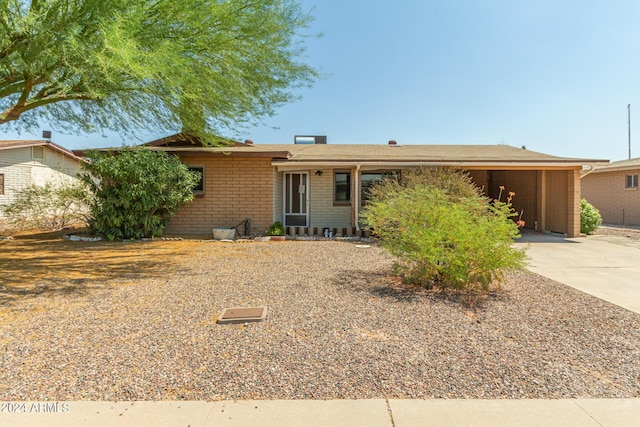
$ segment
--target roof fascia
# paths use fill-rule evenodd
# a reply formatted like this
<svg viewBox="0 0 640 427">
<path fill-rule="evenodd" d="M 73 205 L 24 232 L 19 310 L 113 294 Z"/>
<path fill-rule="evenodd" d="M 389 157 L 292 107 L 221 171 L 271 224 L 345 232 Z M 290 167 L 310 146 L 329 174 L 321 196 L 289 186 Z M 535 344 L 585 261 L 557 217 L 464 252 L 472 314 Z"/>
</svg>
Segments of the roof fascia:
<svg viewBox="0 0 640 427">
<path fill-rule="evenodd" d="M 597 174 L 596 173 L 618 172 L 629 171 L 636 170 L 636 171 L 640 170 L 640 164 L 635 165 L 615 166 L 608 166 L 597 168 L 591 173 Z"/>
<path fill-rule="evenodd" d="M 592 162 L 567 161 L 551 162 L 547 161 L 535 162 L 528 161 L 524 162 L 501 162 L 465 161 L 461 162 L 439 161 L 400 161 L 396 162 L 380 161 L 279 161 L 273 161 L 272 166 L 276 167 L 280 170 L 293 170 L 306 167 L 313 168 L 323 167 L 340 168 L 350 167 L 373 168 L 404 168 L 427 167 L 452 167 L 461 169 L 474 170 L 496 169 L 505 170 L 529 170 L 533 169 L 540 170 L 559 170 L 582 169 L 584 164 L 592 165 Z"/>
<path fill-rule="evenodd" d="M 57 144 L 50 141 L 44 140 L 32 140 L 28 141 L 19 141 L 14 144 L 11 144 L 0 146 L 0 150 L 12 149 L 21 148 L 27 148 L 39 146 L 44 146 L 63 155 L 79 162 L 84 162 L 85 160 L 77 155 L 71 151 Z"/>
</svg>

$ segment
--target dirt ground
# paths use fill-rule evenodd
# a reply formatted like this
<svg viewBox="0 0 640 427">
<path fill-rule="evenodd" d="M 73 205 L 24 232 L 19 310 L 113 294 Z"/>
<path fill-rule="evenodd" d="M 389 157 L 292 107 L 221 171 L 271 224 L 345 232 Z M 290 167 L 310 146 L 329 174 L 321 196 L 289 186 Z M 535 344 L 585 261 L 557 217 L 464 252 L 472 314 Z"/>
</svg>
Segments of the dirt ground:
<svg viewBox="0 0 640 427">
<path fill-rule="evenodd" d="M 200 239 L 139 241 L 133 242 L 107 242 L 69 241 L 62 238 L 65 233 L 72 234 L 74 230 L 62 232 L 51 232 L 45 233 L 31 230 L 3 235 L 11 238 L 0 238 L 0 317 L 6 317 L 8 305 L 21 298 L 45 294 L 58 294 L 88 291 L 90 287 L 116 283 L 124 285 L 142 277 L 160 277 L 187 265 L 202 245 L 220 244 Z M 604 239 L 615 243 L 640 247 L 640 229 L 611 226 L 602 226 L 595 235 L 586 237 L 592 239 Z"/>
<path fill-rule="evenodd" d="M 138 241 L 134 242 L 111 242 L 99 241 L 95 242 L 62 240 L 63 233 L 72 234 L 75 230 L 45 233 L 31 230 L 14 233 L 5 233 L 10 239 L 0 239 L 0 303 L 9 301 L 23 295 L 36 294 L 47 292 L 63 292 L 69 288 L 69 283 L 80 286 L 95 279 L 107 281 L 118 279 L 131 280 L 144 276 L 162 275 L 187 262 L 200 246 L 212 243 L 199 239 Z M 604 225 L 596 233 L 586 238 L 609 240 L 616 243 L 640 247 L 640 228 L 628 228 Z"/>
<path fill-rule="evenodd" d="M 120 283 L 125 285 L 139 277 L 161 276 L 189 262 L 191 255 L 203 245 L 212 244 L 201 240 L 160 240 L 129 242 L 107 242 L 69 241 L 62 238 L 64 232 L 55 232 L 45 233 L 34 231 L 27 231 L 13 234 L 9 239 L 0 239 L 0 316 L 6 313 L 6 308 L 18 299 L 43 294 L 58 294 L 87 291 L 90 286 L 99 286 L 104 283 Z"/>
<path fill-rule="evenodd" d="M 170 400 L 265 399 L 498 398 L 638 397 L 639 315 L 529 272 L 511 274 L 501 291 L 491 294 L 480 309 L 472 311 L 446 295 L 399 285 L 389 274 L 392 261 L 375 244 L 362 249 L 345 242 L 224 243 L 201 240 L 161 240 L 137 242 L 91 242 L 62 240 L 60 233 L 24 234 L 0 242 L 0 397 L 6 400 Z M 215 323 L 221 307 L 269 306 L 265 322 L 222 326 Z"/>
</svg>

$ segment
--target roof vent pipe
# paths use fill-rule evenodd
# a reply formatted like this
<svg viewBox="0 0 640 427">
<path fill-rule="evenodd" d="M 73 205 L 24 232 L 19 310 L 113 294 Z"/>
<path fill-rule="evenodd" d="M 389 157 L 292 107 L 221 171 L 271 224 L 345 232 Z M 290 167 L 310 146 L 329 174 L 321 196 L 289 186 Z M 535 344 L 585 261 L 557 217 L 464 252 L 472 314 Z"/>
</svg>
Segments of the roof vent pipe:
<svg viewBox="0 0 640 427">
<path fill-rule="evenodd" d="M 397 145 L 397 141 L 395 140 L 389 140 L 388 143 L 388 145 L 392 146 L 396 146 Z"/>
</svg>

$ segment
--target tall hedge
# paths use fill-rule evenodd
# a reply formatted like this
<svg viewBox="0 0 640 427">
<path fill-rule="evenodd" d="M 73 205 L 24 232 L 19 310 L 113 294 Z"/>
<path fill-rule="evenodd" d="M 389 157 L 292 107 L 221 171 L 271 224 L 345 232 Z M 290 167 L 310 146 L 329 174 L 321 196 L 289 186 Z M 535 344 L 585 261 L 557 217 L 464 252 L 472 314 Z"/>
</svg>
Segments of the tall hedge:
<svg viewBox="0 0 640 427">
<path fill-rule="evenodd" d="M 120 239 L 136 239 L 146 237 L 155 237 L 161 235 L 169 218 L 174 215 L 179 207 L 193 199 L 193 188 L 200 178 L 200 174 L 189 170 L 176 156 L 169 155 L 164 152 L 151 151 L 143 148 L 129 148 L 112 152 L 93 151 L 88 154 L 90 162 L 83 165 L 82 179 L 89 187 L 94 197 L 91 206 L 91 217 L 90 224 L 96 234 L 104 236 L 109 240 Z"/>
</svg>

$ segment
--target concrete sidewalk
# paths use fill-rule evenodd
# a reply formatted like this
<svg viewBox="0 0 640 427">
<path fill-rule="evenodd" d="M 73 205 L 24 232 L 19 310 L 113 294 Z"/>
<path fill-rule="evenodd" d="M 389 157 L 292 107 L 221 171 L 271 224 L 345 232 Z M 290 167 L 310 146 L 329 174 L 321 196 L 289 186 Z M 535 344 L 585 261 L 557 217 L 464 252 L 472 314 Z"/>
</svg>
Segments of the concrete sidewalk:
<svg viewBox="0 0 640 427">
<path fill-rule="evenodd" d="M 376 400 L 293 401 L 289 400 L 271 401 L 163 402 L 59 402 L 55 408 L 52 402 L 48 404 L 48 410 L 58 412 L 38 412 L 46 409 L 43 403 L 34 405 L 24 401 L 25 412 L 0 412 L 0 425 L 10 427 L 68 426 L 151 427 L 173 426 L 212 427 L 275 426 L 350 427 L 487 426 L 559 426 L 570 427 L 609 426 L 614 427 L 637 426 L 640 419 L 640 399 L 578 399 L 556 400 Z M 22 403 L 14 403 L 11 409 L 20 411 Z M 3 402 L 3 411 L 8 409 Z"/>
<path fill-rule="evenodd" d="M 530 258 L 529 270 L 640 314 L 640 248 L 625 246 L 587 237 L 575 238 L 565 238 L 552 235 L 525 232 L 520 240 L 516 243 L 516 247 L 527 247 L 527 253 Z"/>
</svg>

